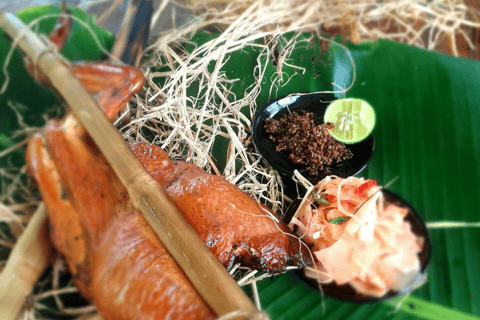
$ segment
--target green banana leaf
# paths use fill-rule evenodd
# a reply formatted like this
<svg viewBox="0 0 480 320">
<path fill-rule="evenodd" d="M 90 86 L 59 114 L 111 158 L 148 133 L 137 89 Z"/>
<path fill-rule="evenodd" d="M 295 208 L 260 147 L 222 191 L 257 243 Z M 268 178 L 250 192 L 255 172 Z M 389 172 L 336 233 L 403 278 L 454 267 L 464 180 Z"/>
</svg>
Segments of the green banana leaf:
<svg viewBox="0 0 480 320">
<path fill-rule="evenodd" d="M 31 126 L 44 126 L 44 114 L 54 115 L 60 112 L 60 102 L 50 89 L 38 85 L 27 73 L 24 67 L 22 55 L 17 48 L 14 53 L 7 69 L 10 80 L 5 94 L 0 95 L 0 134 L 11 135 L 12 131 L 20 128 L 13 107 L 17 107 L 26 125 Z M 61 51 L 62 55 L 70 61 L 89 60 L 98 60 L 104 56 L 90 32 L 81 24 L 75 21 L 69 40 Z M 57 17 L 44 18 L 32 28 L 37 31 L 48 36 L 58 18 L 60 11 L 59 6 L 40 6 L 26 9 L 18 13 L 18 17 L 27 25 L 39 17 L 57 14 Z M 68 7 L 74 17 L 82 21 L 89 26 L 98 39 L 99 43 L 108 51 L 112 48 L 114 41 L 114 36 L 107 31 L 98 27 L 94 22 L 94 17 L 88 15 L 81 9 L 74 7 Z M 12 43 L 1 29 L 0 31 L 0 65 L 2 70 Z M 6 78 L 4 73 L 0 70 L 0 88 L 4 85 Z"/>
<path fill-rule="evenodd" d="M 0 89 L 4 86 L 9 78 L 5 93 L 0 95 L 0 151 L 10 147 L 23 138 L 11 139 L 12 135 L 18 130 L 23 129 L 23 125 L 30 127 L 40 127 L 44 125 L 46 117 L 53 117 L 61 115 L 63 111 L 61 104 L 56 95 L 51 90 L 36 83 L 28 74 L 24 66 L 22 55 L 18 49 L 14 50 L 13 54 L 6 68 L 7 75 L 2 71 L 12 45 L 4 31 L 0 29 Z M 111 33 L 98 27 L 94 22 L 94 17 L 89 15 L 81 9 L 74 7 L 68 7 L 74 18 L 80 20 L 84 24 L 75 21 L 69 40 L 61 51 L 62 55 L 70 61 L 89 60 L 100 60 L 104 55 L 90 32 L 94 32 L 100 45 L 108 52 L 113 47 L 114 37 Z M 44 17 L 36 24 L 31 29 L 48 36 L 58 18 L 60 11 L 59 6 L 39 6 L 26 9 L 18 13 L 18 17 L 27 25 L 39 17 Z M 19 167 L 24 164 L 23 151 L 18 149 L 16 152 L 6 157 L 0 158 L 0 167 L 4 168 L 10 166 Z M 83 24 L 87 25 L 91 31 L 86 28 Z"/>
<path fill-rule="evenodd" d="M 446 56 L 393 42 L 381 41 L 348 47 L 356 66 L 355 83 L 346 95 L 367 100 L 374 106 L 377 114 L 377 125 L 375 129 L 376 147 L 374 157 L 363 175 L 385 184 L 398 177 L 398 181 L 389 188 L 406 199 L 421 212 L 426 221 L 454 220 L 459 221 L 479 221 L 480 173 L 476 165 L 480 163 L 480 95 L 476 90 L 480 83 L 480 63 Z M 394 313 L 395 301 L 387 301 L 374 304 L 358 305 L 322 297 L 319 292 L 307 286 L 294 272 L 257 282 L 262 306 L 273 319 L 480 319 L 480 229 L 435 229 L 430 232 L 433 249 L 427 284 L 407 298 L 400 309 Z M 276 72 L 274 57 L 260 57 L 267 65 L 266 82 L 257 101 L 259 109 L 270 100 L 295 92 L 305 92 L 334 89 L 332 82 L 344 88 L 349 86 L 354 76 L 349 55 L 342 46 L 335 45 L 325 53 L 317 40 L 308 45 L 302 44 L 289 56 L 305 70 L 284 67 L 285 77 L 280 88 L 270 93 L 269 89 Z M 53 95 L 34 84 L 21 69 L 18 55 L 9 70 L 17 84 L 11 85 L 8 93 L 0 98 L 0 141 L 2 148 L 12 145 L 8 138 L 17 125 L 16 118 L 6 102 L 13 101 L 29 107 L 24 114 L 29 124 L 42 125 L 38 118 L 59 103 Z M 229 54 L 231 58 L 222 69 L 233 79 L 238 78 L 243 80 L 232 84 L 235 95 L 240 98 L 253 79 L 253 70 L 260 52 L 250 49 Z M 199 34 L 191 42 L 200 45 L 216 36 Z M 107 49 L 113 42 L 111 35 L 99 31 Z M 225 145 L 217 144 L 213 155 L 220 157 L 224 152 Z M 78 48 L 74 41 L 70 44 L 85 55 L 95 49 Z M 5 47 L 0 41 L 0 62 L 3 66 Z M 278 45 L 278 51 L 289 40 L 288 35 Z M 70 59 L 86 59 L 91 57 L 70 55 Z M 195 85 L 188 88 L 194 95 Z"/>
<path fill-rule="evenodd" d="M 352 88 L 345 96 L 365 99 L 373 105 L 376 111 L 377 123 L 375 130 L 376 148 L 373 158 L 363 175 L 384 185 L 398 177 L 398 181 L 389 188 L 408 200 L 422 215 L 426 222 L 449 220 L 471 222 L 480 221 L 480 215 L 477 210 L 480 206 L 480 172 L 478 166 L 480 162 L 480 62 L 451 57 L 388 41 L 379 40 L 375 43 L 348 47 L 356 65 L 356 79 Z M 428 273 L 429 279 L 426 285 L 412 294 L 397 313 L 393 313 L 394 302 L 386 302 L 370 305 L 356 305 L 325 298 L 326 312 L 322 312 L 321 297 L 317 292 L 304 284 L 293 274 L 278 277 L 272 282 L 267 280 L 258 284 L 263 307 L 276 319 L 461 319 L 480 318 L 480 229 L 471 229 L 430 230 L 433 254 Z M 335 81 L 341 87 L 349 87 L 353 77 L 353 71 L 349 56 L 345 50 L 338 46 L 333 46 L 331 82 Z"/>
<path fill-rule="evenodd" d="M 296 92 L 307 92 L 348 88 L 355 77 L 354 84 L 345 96 L 364 99 L 373 105 L 377 115 L 375 155 L 362 176 L 375 179 L 383 186 L 398 177 L 390 189 L 409 201 L 422 215 L 426 222 L 450 220 L 472 222 L 480 221 L 480 215 L 476 210 L 480 205 L 480 171 L 477 166 L 480 162 L 480 62 L 456 58 L 389 41 L 380 40 L 375 43 L 365 43 L 357 46 L 348 44 L 348 52 L 343 45 L 334 44 L 329 51 L 322 50 L 320 40 L 311 41 L 311 35 L 300 35 L 290 58 L 298 68 L 284 66 L 282 81 L 276 79 L 275 57 L 260 56 L 260 61 L 267 64 L 262 90 L 256 102 L 259 109 L 271 100 Z M 294 272 L 257 283 L 262 306 L 273 319 L 453 319 L 480 319 L 480 229 L 436 229 L 430 231 L 433 250 L 433 255 L 428 273 L 429 281 L 404 301 L 403 306 L 394 312 L 397 300 L 365 305 L 357 305 L 322 297 L 320 293 L 306 285 Z M 221 70 L 232 79 L 241 79 L 231 84 L 231 90 L 237 98 L 242 97 L 246 88 L 253 82 L 253 70 L 260 52 L 251 46 L 226 56 L 227 61 Z M 190 41 L 196 45 L 185 46 L 188 51 L 218 37 L 213 34 L 197 34 Z M 227 146 L 227 141 L 219 141 L 212 150 L 217 160 L 221 160 Z M 277 50 L 281 51 L 293 35 L 288 33 L 279 42 Z M 189 89 L 191 95 L 197 96 L 199 88 L 192 85 Z M 277 90 L 269 91 L 273 81 L 279 81 Z M 212 72 L 216 64 L 213 60 L 209 67 Z"/>
</svg>

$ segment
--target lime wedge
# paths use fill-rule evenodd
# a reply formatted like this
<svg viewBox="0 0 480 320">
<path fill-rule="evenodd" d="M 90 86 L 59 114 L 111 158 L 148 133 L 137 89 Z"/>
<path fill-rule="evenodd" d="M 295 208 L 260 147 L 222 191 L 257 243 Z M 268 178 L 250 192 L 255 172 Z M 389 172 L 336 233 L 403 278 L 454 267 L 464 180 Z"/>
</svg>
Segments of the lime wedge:
<svg viewBox="0 0 480 320">
<path fill-rule="evenodd" d="M 334 124 L 334 128 L 328 131 L 334 139 L 345 144 L 352 144 L 357 143 L 365 139 L 370 135 L 374 128 L 376 119 L 374 110 L 370 104 L 360 99 L 355 99 L 349 98 L 347 99 L 340 99 L 336 100 L 329 105 L 325 111 L 324 120 L 325 123 L 330 122 Z"/>
</svg>

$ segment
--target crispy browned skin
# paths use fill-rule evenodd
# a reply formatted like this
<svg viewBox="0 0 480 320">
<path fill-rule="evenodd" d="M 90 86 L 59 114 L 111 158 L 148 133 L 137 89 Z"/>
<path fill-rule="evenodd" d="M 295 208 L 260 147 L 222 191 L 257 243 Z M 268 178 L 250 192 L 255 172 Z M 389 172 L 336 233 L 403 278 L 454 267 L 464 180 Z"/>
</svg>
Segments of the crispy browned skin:
<svg viewBox="0 0 480 320">
<path fill-rule="evenodd" d="M 184 274 L 139 212 L 129 205 L 127 192 L 106 162 L 96 149 L 74 134 L 76 130 L 69 130 L 66 134 L 58 122 L 53 121 L 46 127 L 45 136 L 37 135 L 31 139 L 28 148 L 28 165 L 38 184 L 46 205 L 52 229 L 52 239 L 55 246 L 65 257 L 76 284 L 84 296 L 92 300 L 105 320 L 150 319 L 215 319 L 215 315 L 196 292 Z"/>
<path fill-rule="evenodd" d="M 37 134 L 30 140 L 27 152 L 28 166 L 38 184 L 46 205 L 52 227 L 52 239 L 55 246 L 65 257 L 76 284 L 86 298 L 92 299 L 104 319 L 215 319 L 214 315 L 191 285 L 184 274 L 138 211 L 130 206 L 127 192 L 105 160 L 72 116 L 60 121 L 51 121 L 42 134 Z M 288 231 L 284 224 L 277 225 L 253 199 L 222 178 L 208 174 L 190 163 L 171 161 L 163 150 L 156 146 L 138 144 L 132 147 L 139 158 L 172 199 L 219 260 L 226 266 L 239 262 L 252 268 L 273 273 L 283 270 L 287 264 L 301 264 L 299 245 L 298 240 L 280 232 L 278 228 Z"/>
<path fill-rule="evenodd" d="M 221 177 L 209 174 L 191 163 L 180 161 L 172 161 L 164 151 L 158 146 L 141 143 L 132 146 L 134 153 L 150 174 L 161 186 L 166 193 L 175 204 L 212 252 L 226 268 L 231 268 L 234 264 L 239 263 L 252 269 L 274 274 L 284 271 L 287 266 L 302 266 L 310 261 L 308 252 L 305 246 L 302 247 L 299 240 L 291 236 L 289 228 L 270 211 L 238 188 Z"/>
<path fill-rule="evenodd" d="M 105 160 L 73 118 L 69 116 L 61 122 L 51 121 L 42 134 L 37 134 L 30 140 L 27 152 L 28 166 L 38 184 L 46 205 L 52 227 L 52 239 L 55 246 L 65 257 L 76 284 L 84 296 L 92 300 L 104 319 L 215 319 L 214 315 L 191 285 L 186 277 L 138 211 L 130 206 L 127 192 Z M 298 240 L 280 232 L 273 220 L 266 216 L 268 211 L 258 205 L 256 201 L 222 178 L 208 174 L 190 163 L 171 161 L 163 150 L 156 146 L 138 144 L 132 147 L 139 159 L 172 199 L 219 260 L 226 266 L 239 262 L 252 268 L 273 273 L 283 270 L 287 264 L 301 263 L 299 245 Z M 288 231 L 285 225 L 279 224 L 280 229 Z"/>
</svg>

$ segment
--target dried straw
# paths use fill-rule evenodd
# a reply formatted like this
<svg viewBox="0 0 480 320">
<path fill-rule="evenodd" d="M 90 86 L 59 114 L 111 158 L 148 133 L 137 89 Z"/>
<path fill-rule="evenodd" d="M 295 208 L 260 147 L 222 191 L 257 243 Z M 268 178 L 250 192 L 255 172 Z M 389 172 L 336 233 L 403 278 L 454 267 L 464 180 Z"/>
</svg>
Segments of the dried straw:
<svg viewBox="0 0 480 320">
<path fill-rule="evenodd" d="M 286 31 L 310 31 L 318 34 L 326 30 L 338 30 L 349 25 L 348 36 L 357 42 L 385 38 L 433 49 L 437 48 L 448 35 L 460 35 L 473 46 L 467 35 L 467 28 L 480 28 L 480 24 L 469 19 L 468 8 L 458 1 L 432 1 L 425 5 L 418 1 L 327 1 L 310 0 L 301 2 L 290 0 L 268 1 L 254 1 L 240 0 L 224 2 L 196 1 L 187 6 L 200 15 L 184 28 L 163 34 L 148 50 L 151 58 L 143 65 L 150 86 L 136 102 L 136 107 L 132 109 L 130 121 L 122 128 L 126 140 L 133 141 L 144 141 L 150 139 L 142 134 L 145 128 L 155 135 L 153 142 L 166 149 L 171 157 L 190 161 L 205 169 L 223 176 L 276 211 L 280 210 L 284 204 L 279 176 L 266 165 L 257 153 L 251 151 L 249 137 L 251 122 L 257 108 L 255 101 L 261 91 L 261 84 L 264 79 L 265 63 L 260 58 L 255 69 L 256 81 L 246 88 L 243 96 L 237 97 L 230 90 L 228 84 L 242 79 L 230 79 L 221 70 L 229 53 L 251 47 L 261 51 L 260 57 L 268 57 L 276 43 Z M 206 28 L 222 31 L 219 37 L 197 48 L 191 54 L 181 47 L 195 33 Z M 215 139 L 221 136 L 230 139 L 225 169 L 220 173 L 211 158 L 211 152 Z M 269 93 L 274 94 L 283 79 L 282 67 L 296 67 L 289 57 L 293 46 L 298 44 L 295 39 L 279 54 L 277 68 L 277 78 Z M 186 96 L 186 88 L 196 81 L 201 84 L 196 97 Z M 160 89 L 155 82 L 160 78 L 165 79 L 165 85 Z M 170 71 L 157 72 L 151 71 L 153 67 L 160 68 L 164 67 Z M 215 71 L 209 72 L 208 65 L 215 62 Z M 246 117 L 240 110 L 248 109 Z M 337 88 L 343 92 L 349 88 Z M 452 51 L 457 54 L 455 44 Z M 263 40 L 261 45 L 255 40 Z"/>
<path fill-rule="evenodd" d="M 473 1 L 451 0 L 434 0 L 430 1 L 410 0 L 310 0 L 299 2 L 291 0 L 264 1 L 246 0 L 228 1 L 221 7 L 216 1 L 208 0 L 190 1 L 190 8 L 196 12 L 200 12 L 227 21 L 234 20 L 237 14 L 253 3 L 257 3 L 262 7 L 267 7 L 284 15 L 277 20 L 278 24 L 290 28 L 300 25 L 314 31 L 320 29 L 331 33 L 344 35 L 355 43 L 367 40 L 387 39 L 418 46 L 432 50 L 440 50 L 451 54 L 458 55 L 462 53 L 456 49 L 460 47 L 464 50 L 475 50 L 475 45 L 472 39 L 472 32 L 478 31 L 480 24 L 479 14 L 480 6 Z"/>
<path fill-rule="evenodd" d="M 251 121 L 257 107 L 255 101 L 260 93 L 265 70 L 262 62 L 257 60 L 256 81 L 246 88 L 243 97 L 236 97 L 229 89 L 230 79 L 220 71 L 228 53 L 256 45 L 263 56 L 269 56 L 275 44 L 286 31 L 310 31 L 320 34 L 325 32 L 342 34 L 354 42 L 384 38 L 415 45 L 433 50 L 443 50 L 459 56 L 473 48 L 472 32 L 480 30 L 479 15 L 476 10 L 468 7 L 461 1 L 435 0 L 427 2 L 418 0 L 309 0 L 300 2 L 293 0 L 251 0 L 221 1 L 203 0 L 178 3 L 198 14 L 189 24 L 179 29 L 169 30 L 163 34 L 148 48 L 149 58 L 143 66 L 150 87 L 135 97 L 117 122 L 121 128 L 125 139 L 130 142 L 149 140 L 163 147 L 171 157 L 192 162 L 208 171 L 221 175 L 276 211 L 282 209 L 286 200 L 282 195 L 282 188 L 279 175 L 263 162 L 260 156 L 252 151 L 249 139 Z M 38 201 L 32 194 L 30 185 L 26 184 L 21 170 L 0 167 L 0 182 L 1 192 L 0 221 L 4 221 L 21 232 L 32 213 L 32 205 Z M 222 32 L 218 38 L 209 42 L 190 53 L 181 47 L 193 34 L 207 29 Z M 218 168 L 211 154 L 213 143 L 220 136 L 228 139 L 230 144 L 224 170 Z M 283 76 L 282 68 L 287 65 L 295 67 L 295 62 L 288 59 L 293 42 L 280 55 L 277 70 L 278 79 L 268 91 L 274 93 Z M 238 268 L 236 276 L 242 284 L 247 284 L 256 279 L 254 275 Z M 186 90 L 193 81 L 199 81 L 202 94 L 195 97 L 186 96 Z M 25 311 L 24 319 L 35 319 L 36 306 Z M 0 246 L 10 247 L 15 239 L 3 237 Z M 158 73 L 151 71 L 151 67 L 168 67 L 168 72 Z M 154 81 L 161 77 L 166 79 L 165 85 L 160 89 Z M 216 65 L 214 72 L 209 72 L 207 67 L 213 60 Z M 148 129 L 155 137 L 144 136 L 144 129 Z M 254 43 L 258 39 L 266 39 L 262 44 Z M 13 194 L 22 194 L 20 201 Z M 86 316 L 91 316 L 91 310 L 86 310 Z M 246 117 L 240 110 L 248 110 Z M 159 7 L 163 10 L 167 1 Z"/>
<path fill-rule="evenodd" d="M 63 97 L 78 121 L 85 129 L 96 144 L 128 192 L 131 202 L 141 213 L 200 295 L 217 314 L 222 315 L 236 310 L 251 311 L 255 309 L 251 301 L 231 278 L 220 263 L 206 247 L 199 237 L 171 201 L 166 196 L 135 156 L 119 134 L 110 124 L 108 119 L 92 96 L 85 89 L 79 81 L 54 53 L 50 53 L 39 59 L 36 67 L 47 76 L 51 84 Z M 1 25 L 12 38 L 22 37 L 18 45 L 31 60 L 48 47 L 30 31 L 25 31 L 25 25 L 17 18 L 10 14 L 3 14 L 0 19 Z"/>
</svg>

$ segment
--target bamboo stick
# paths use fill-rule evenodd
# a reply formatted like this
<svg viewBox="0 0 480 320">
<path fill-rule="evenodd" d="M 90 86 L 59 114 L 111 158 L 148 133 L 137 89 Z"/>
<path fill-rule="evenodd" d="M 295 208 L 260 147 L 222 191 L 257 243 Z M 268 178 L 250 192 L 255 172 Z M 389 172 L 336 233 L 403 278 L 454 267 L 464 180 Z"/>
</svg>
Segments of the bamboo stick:
<svg viewBox="0 0 480 320">
<path fill-rule="evenodd" d="M 202 297 L 219 316 L 238 310 L 254 314 L 256 310 L 254 305 L 208 249 L 171 201 L 164 194 L 133 154 L 119 133 L 109 121 L 97 103 L 76 78 L 58 55 L 50 50 L 48 46 L 29 30 L 25 30 L 25 25 L 13 15 L 8 13 L 4 13 L 0 18 L 0 25 L 13 40 L 21 37 L 18 41 L 19 46 L 32 61 L 36 62 L 37 68 L 49 78 L 52 84 L 62 96 L 78 119 L 94 140 L 128 191 L 135 207 L 140 210 L 145 218 L 180 266 Z"/>
<path fill-rule="evenodd" d="M 0 276 L 0 315 L 3 320 L 15 320 L 23 305 L 28 295 L 30 295 L 36 282 L 48 264 L 51 256 L 52 250 L 48 235 L 46 214 L 44 205 L 42 202 L 36 212 L 31 219 L 26 229 L 21 236 L 14 247 L 10 255 L 6 265 Z"/>
</svg>

